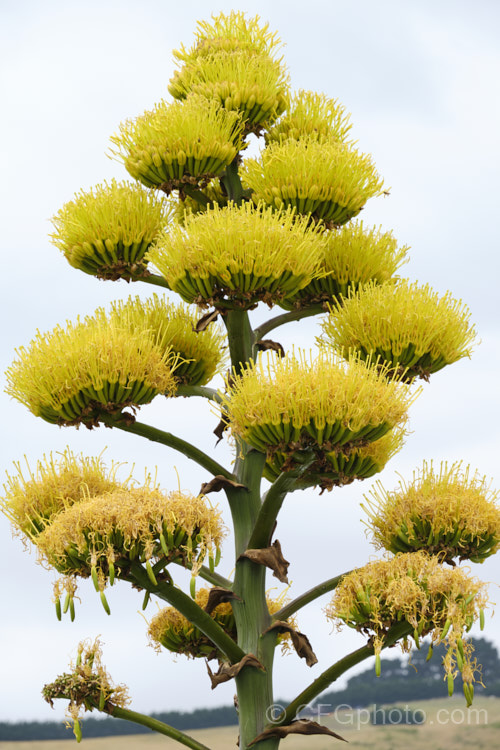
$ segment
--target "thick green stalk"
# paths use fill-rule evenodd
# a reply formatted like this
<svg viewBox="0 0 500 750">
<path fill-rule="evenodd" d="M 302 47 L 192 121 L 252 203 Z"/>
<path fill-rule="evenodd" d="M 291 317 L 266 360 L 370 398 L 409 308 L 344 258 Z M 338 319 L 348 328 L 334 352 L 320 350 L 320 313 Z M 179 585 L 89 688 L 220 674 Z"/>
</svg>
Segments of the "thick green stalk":
<svg viewBox="0 0 500 750">
<path fill-rule="evenodd" d="M 160 443 L 176 450 L 197 463 L 215 476 L 220 475 L 232 480 L 235 479 L 234 475 L 205 453 L 188 442 L 170 433 L 158 429 L 149 425 L 135 421 L 131 423 L 123 419 L 112 417 L 101 416 L 100 418 L 103 423 L 110 427 L 114 427 L 139 436 L 144 437 L 154 442 Z"/>
<path fill-rule="evenodd" d="M 203 192 L 188 184 L 183 184 L 182 191 L 197 202 L 202 206 L 206 208 L 209 204 L 211 202 L 207 196 Z"/>
<path fill-rule="evenodd" d="M 236 158 L 231 164 L 227 166 L 224 175 L 221 179 L 227 192 L 228 198 L 238 205 L 243 201 L 244 196 L 244 192 L 238 172 L 238 163 Z"/>
<path fill-rule="evenodd" d="M 116 718 L 122 719 L 147 727 L 153 731 L 164 735 L 193 750 L 211 750 L 207 746 L 179 730 L 171 726 L 149 716 L 124 708 L 117 706 L 112 706 L 111 710 L 105 712 Z"/>
<path fill-rule="evenodd" d="M 287 494 L 294 486 L 297 478 L 307 471 L 308 467 L 314 462 L 315 457 L 312 451 L 306 451 L 302 457 L 302 461 L 301 465 L 294 469 L 287 472 L 282 472 L 272 485 L 265 496 L 252 532 L 248 545 L 252 549 L 258 549 L 269 545 L 271 536 L 278 513 Z"/>
<path fill-rule="evenodd" d="M 290 602 L 273 615 L 273 619 L 282 621 L 286 620 L 292 615 L 300 609 L 324 594 L 334 590 L 345 576 L 352 571 L 347 572 L 334 577 L 323 582 L 315 586 L 306 592 Z"/>
<path fill-rule="evenodd" d="M 271 726 L 287 725 L 296 718 L 298 713 L 342 675 L 351 668 L 374 654 L 374 646 L 366 645 L 349 654 L 328 668 L 290 703 L 286 708 L 273 722 Z M 408 622 L 401 622 L 393 626 L 384 638 L 383 649 L 395 644 L 399 640 L 413 632 L 414 628 Z"/>
<path fill-rule="evenodd" d="M 232 369 L 238 375 L 252 357 L 254 340 L 254 335 L 249 322 L 248 311 L 238 309 L 236 310 L 228 310 L 223 319 L 227 330 Z"/>
<path fill-rule="evenodd" d="M 212 617 L 208 614 L 189 596 L 171 584 L 160 582 L 154 585 L 143 566 L 139 563 L 135 562 L 131 564 L 130 577 L 143 589 L 157 596 L 172 605 L 211 640 L 217 648 L 225 654 L 231 663 L 236 663 L 242 659 L 245 653 L 233 640 L 215 621 Z"/>
<path fill-rule="evenodd" d="M 243 484 L 245 489 L 230 488 L 226 491 L 232 516 L 234 530 L 236 561 L 233 591 L 240 599 L 232 603 L 238 634 L 238 644 L 244 652 L 254 654 L 263 666 L 263 670 L 253 667 L 246 667 L 235 677 L 239 706 L 240 750 L 245 750 L 249 744 L 264 728 L 267 709 L 273 703 L 272 668 L 276 638 L 261 635 L 271 622 L 265 596 L 266 568 L 240 556 L 247 548 L 261 508 L 260 486 L 265 460 L 264 454 L 252 449 L 242 441 L 236 441 L 237 457 L 234 470 L 237 482 Z M 234 370 L 237 374 L 248 362 L 252 356 L 254 338 L 246 311 L 230 310 L 224 318 L 228 334 L 231 361 Z M 280 741 L 273 738 L 258 744 L 257 750 L 276 750 Z"/>
</svg>

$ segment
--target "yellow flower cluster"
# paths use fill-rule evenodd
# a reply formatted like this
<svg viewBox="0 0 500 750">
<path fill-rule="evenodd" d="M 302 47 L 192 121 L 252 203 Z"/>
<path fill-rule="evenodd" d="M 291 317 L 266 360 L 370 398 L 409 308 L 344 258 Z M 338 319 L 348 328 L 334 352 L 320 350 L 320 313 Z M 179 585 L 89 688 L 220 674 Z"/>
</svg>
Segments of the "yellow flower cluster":
<svg viewBox="0 0 500 750">
<path fill-rule="evenodd" d="M 182 99 L 194 93 L 217 102 L 229 111 L 234 110 L 240 114 L 247 132 L 259 132 L 263 125 L 273 122 L 286 108 L 289 88 L 288 75 L 281 59 L 277 59 L 275 53 L 280 43 L 275 34 L 268 31 L 268 26 L 260 26 L 258 16 L 247 20 L 243 12 L 233 12 L 228 15 L 221 14 L 213 18 L 213 23 L 198 23 L 197 42 L 189 51 L 183 47 L 173 55 L 183 65 L 174 75 L 169 84 L 169 91 L 175 99 Z"/>
<path fill-rule="evenodd" d="M 64 575 L 75 575 L 85 578 L 92 576 L 97 589 L 102 591 L 108 580 L 112 584 L 115 577 L 126 577 L 132 561 L 144 561 L 150 566 L 161 561 L 163 569 L 170 561 L 192 566 L 195 573 L 207 555 L 214 560 L 224 535 L 220 514 L 206 503 L 203 497 L 196 497 L 180 492 L 164 493 L 158 487 L 147 486 L 116 490 L 76 502 L 53 516 L 49 524 L 35 540 L 44 561 Z"/>
<path fill-rule="evenodd" d="M 334 486 L 342 486 L 350 483 L 357 479 L 361 480 L 368 478 L 381 471 L 392 457 L 402 448 L 404 441 L 404 430 L 394 428 L 381 438 L 364 446 L 347 450 L 342 449 L 327 452 L 312 465 L 304 476 L 297 480 L 295 488 L 302 489 L 312 486 L 319 486 L 323 489 L 331 490 Z M 289 464 L 289 457 L 278 450 L 268 456 L 263 475 L 270 481 L 274 481 Z"/>
<path fill-rule="evenodd" d="M 382 232 L 381 228 L 365 229 L 362 221 L 352 222 L 327 234 L 327 241 L 324 247 L 321 267 L 325 275 L 317 277 L 295 295 L 280 302 L 280 306 L 289 309 L 301 308 L 320 303 L 331 303 L 337 299 L 341 302 L 341 297 L 347 297 L 350 291 L 356 291 L 360 286 L 372 281 L 379 284 L 389 280 L 403 263 L 407 262 L 407 246 L 398 248 L 397 241 L 391 232 Z"/>
<path fill-rule="evenodd" d="M 302 214 L 310 215 L 316 220 L 321 220 L 329 226 L 342 225 L 359 213 L 368 199 L 383 193 L 383 182 L 377 173 L 370 157 L 359 153 L 351 146 L 334 140 L 319 142 L 313 135 L 296 140 L 289 139 L 281 143 L 272 141 L 262 152 L 259 159 L 248 159 L 244 162 L 242 177 L 252 190 L 254 202 L 261 201 L 278 209 L 292 207 Z"/>
<path fill-rule="evenodd" d="M 151 643 L 156 650 L 161 646 L 175 653 L 180 653 L 193 658 L 207 657 L 217 654 L 217 650 L 213 643 L 195 626 L 174 607 L 168 607 L 160 610 L 153 618 L 149 624 L 148 635 Z M 218 604 L 212 611 L 211 616 L 232 638 L 237 635 L 235 621 L 231 604 L 227 602 Z M 204 610 L 208 604 L 209 589 L 203 588 L 196 592 L 195 601 Z"/>
<path fill-rule="evenodd" d="M 176 382 L 189 385 L 205 385 L 217 374 L 222 372 L 226 367 L 225 346 L 225 332 L 215 323 L 211 323 L 202 331 L 198 332 L 194 330 L 199 316 L 196 311 L 182 304 L 175 304 L 155 295 L 145 301 L 137 297 L 131 298 L 126 302 L 113 303 L 108 318 L 112 324 L 123 325 L 133 335 L 140 332 L 143 336 L 147 332 L 154 340 L 160 351 L 165 352 L 171 350 L 180 357 L 174 372 Z"/>
<path fill-rule="evenodd" d="M 241 147 L 242 123 L 238 113 L 225 110 L 215 100 L 209 101 L 203 96 L 191 95 L 183 102 L 161 102 L 152 110 L 133 121 L 128 121 L 121 125 L 119 133 L 110 138 L 119 150 L 111 152 L 124 163 L 127 170 L 133 177 L 148 187 L 162 187 L 166 193 L 185 184 L 204 184 L 214 176 L 222 173 L 227 165 L 233 161 Z"/>
<path fill-rule="evenodd" d="M 432 464 L 424 463 L 422 470 L 414 474 L 411 483 L 401 481 L 395 491 L 389 492 L 379 483 L 370 491 L 370 496 L 365 497 L 367 504 L 364 508 L 369 515 L 374 544 L 379 548 L 385 548 L 396 554 L 422 549 L 450 562 L 456 557 L 481 562 L 500 548 L 500 509 L 496 503 L 498 493 L 491 490 L 486 478 L 470 471 L 469 467 L 463 467 L 461 463 L 441 464 L 437 471 Z"/>
<path fill-rule="evenodd" d="M 158 393 L 171 395 L 175 392 L 176 382 L 173 372 L 178 358 L 168 349 L 160 350 L 155 341 L 145 330 L 131 331 L 119 321 L 108 319 L 99 309 L 94 317 L 87 317 L 84 321 L 78 320 L 76 324 L 68 323 L 66 329 L 58 325 L 51 333 L 43 334 L 39 332 L 28 348 L 22 347 L 16 350 L 18 357 L 6 372 L 8 386 L 6 392 L 28 407 L 31 412 L 49 422 L 68 425 L 82 423 L 90 427 L 96 424 L 102 415 L 121 411 L 126 406 L 137 406 L 150 402 Z"/>
<path fill-rule="evenodd" d="M 362 358 L 377 356 L 393 370 L 405 371 L 405 379 L 411 381 L 417 376 L 425 379 L 445 366 L 470 355 L 475 337 L 475 329 L 470 323 L 470 313 L 463 303 L 454 299 L 448 292 L 441 298 L 427 285 L 422 286 L 402 279 L 397 284 L 389 283 L 378 285 L 372 282 L 336 305 L 323 324 L 324 340 L 339 350 L 357 352 Z"/>
<path fill-rule="evenodd" d="M 79 644 L 75 663 L 70 665 L 71 672 L 62 674 L 52 683 L 45 685 L 42 692 L 44 698 L 53 708 L 53 700 L 62 699 L 70 700 L 66 715 L 74 724 L 74 733 L 77 741 L 81 741 L 81 728 L 79 720 L 82 712 L 97 709 L 111 714 L 113 706 L 125 707 L 131 702 L 126 685 L 114 685 L 102 662 L 102 652 L 100 642 L 97 638 L 94 642 L 84 641 Z"/>
<path fill-rule="evenodd" d="M 420 638 L 430 634 L 434 643 L 444 640 L 449 649 L 444 664 L 451 692 L 457 668 L 462 674 L 468 704 L 472 699 L 475 665 L 471 657 L 472 647 L 463 642 L 464 633 L 469 631 L 475 621 L 484 617 L 483 612 L 487 602 L 484 584 L 471 577 L 461 569 L 444 567 L 437 557 L 431 557 L 422 551 L 398 555 L 391 559 L 375 561 L 350 573 L 343 578 L 326 610 L 328 618 L 336 622 L 340 621 L 370 636 L 378 658 L 388 632 L 393 625 L 406 621 L 413 630 L 413 637 L 418 648 Z M 403 640 L 403 647 L 408 647 L 408 642 Z"/>
<path fill-rule="evenodd" d="M 51 454 L 38 461 L 33 472 L 26 459 L 26 470 L 18 462 L 14 464 L 17 473 L 13 475 L 7 474 L 7 481 L 4 485 L 4 494 L 0 501 L 0 506 L 4 514 L 10 519 L 15 533 L 19 533 L 29 539 L 34 539 L 50 522 L 53 515 L 75 503 L 95 496 L 126 488 L 130 485 L 131 478 L 120 481 L 115 477 L 119 464 L 113 462 L 108 470 L 102 459 L 102 455 L 95 457 L 75 456 L 68 448 L 56 458 Z M 27 469 L 27 476 L 23 475 Z"/>
<path fill-rule="evenodd" d="M 323 452 L 349 453 L 352 448 L 360 447 L 381 438 L 393 428 L 405 423 L 407 410 L 417 394 L 412 395 L 394 378 L 387 379 L 386 374 L 361 361 L 352 360 L 348 364 L 325 349 L 311 362 L 305 357 L 288 356 L 284 359 L 262 355 L 240 375 L 235 377 L 230 390 L 223 398 L 223 408 L 233 432 L 258 450 L 271 455 L 276 451 L 289 455 L 311 447 Z"/>
<path fill-rule="evenodd" d="M 85 192 L 80 192 L 55 215 L 52 220 L 55 230 L 51 237 L 54 243 L 62 252 L 72 266 L 100 278 L 115 280 L 121 278 L 128 280 L 142 276 L 146 273 L 144 255 L 161 229 L 168 223 L 170 211 L 166 208 L 166 203 L 137 184 L 118 183 L 114 180 L 109 184 L 105 183 Z"/>
<path fill-rule="evenodd" d="M 350 122 L 350 116 L 342 105 L 336 100 L 328 98 L 325 95 L 309 91 L 300 90 L 292 99 L 287 110 L 278 121 L 265 135 L 266 144 L 276 141 L 281 142 L 290 139 L 311 138 L 323 142 L 327 140 L 344 141 L 352 126 Z"/>
<path fill-rule="evenodd" d="M 175 653 L 180 653 L 193 658 L 221 656 L 210 640 L 195 626 L 173 607 L 168 607 L 160 610 L 149 623 L 148 636 L 153 647 L 158 651 L 161 646 Z M 216 622 L 235 640 L 237 639 L 237 630 L 231 602 L 224 602 L 219 604 L 212 610 L 211 615 Z M 275 599 L 266 596 L 268 611 L 272 615 L 284 605 L 283 596 Z M 196 593 L 195 600 L 202 609 L 206 608 L 210 592 L 208 588 L 201 588 Z M 289 646 L 290 633 L 284 632 L 278 636 L 278 641 L 285 651 Z M 293 618 L 287 620 L 293 627 L 295 624 Z"/>
<path fill-rule="evenodd" d="M 184 228 L 178 225 L 161 234 L 147 257 L 164 277 L 171 288 L 186 301 L 204 305 L 248 308 L 261 299 L 270 304 L 296 292 L 318 274 L 319 259 L 325 239 L 319 230 L 309 226 L 306 219 L 298 219 L 292 211 L 276 213 L 271 208 L 255 207 L 249 202 L 240 206 L 230 203 L 225 208 L 214 207 L 201 214 L 186 216 Z"/>
</svg>

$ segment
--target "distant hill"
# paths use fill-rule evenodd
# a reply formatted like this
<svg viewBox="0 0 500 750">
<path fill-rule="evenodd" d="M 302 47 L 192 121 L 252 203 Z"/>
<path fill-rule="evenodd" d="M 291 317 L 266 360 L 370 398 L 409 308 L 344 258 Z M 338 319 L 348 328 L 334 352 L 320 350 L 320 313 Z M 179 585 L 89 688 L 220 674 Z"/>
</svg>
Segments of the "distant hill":
<svg viewBox="0 0 500 750">
<path fill-rule="evenodd" d="M 381 678 L 377 678 L 372 667 L 350 678 L 345 689 L 324 693 L 315 704 L 323 704 L 325 713 L 343 703 L 353 707 L 364 707 L 371 704 L 398 703 L 423 699 L 447 697 L 447 686 L 443 678 L 441 659 L 444 654 L 444 647 L 435 647 L 432 659 L 426 663 L 428 645 L 424 643 L 420 651 L 413 652 L 410 664 L 408 658 L 383 658 Z M 200 709 L 189 712 L 172 711 L 151 714 L 157 719 L 182 730 L 188 730 L 237 725 L 237 714 L 233 705 L 210 709 Z M 24 722 L 18 723 L 0 722 L 0 741 L 45 740 L 70 739 L 73 733 L 60 722 Z M 474 638 L 476 660 L 482 665 L 484 688 L 476 683 L 477 695 L 491 695 L 500 697 L 500 661 L 498 653 L 493 644 L 483 638 Z M 84 737 L 94 737 L 149 733 L 149 729 L 122 720 L 109 718 L 95 718 L 87 715 L 82 722 Z M 461 679 L 457 680 L 457 690 L 461 684 Z"/>
<path fill-rule="evenodd" d="M 329 703 L 334 708 L 342 703 L 353 707 L 364 707 L 374 703 L 378 704 L 434 698 L 443 698 L 447 696 L 447 684 L 443 677 L 442 658 L 446 652 L 443 645 L 435 646 L 432 659 L 427 662 L 428 644 L 424 641 L 420 650 L 413 651 L 410 657 L 382 659 L 382 675 L 377 679 L 373 666 L 350 678 L 345 689 L 322 694 L 314 704 L 325 704 L 325 712 Z M 498 653 L 493 644 L 483 638 L 474 638 L 474 655 L 482 666 L 482 680 L 484 687 L 476 682 L 475 691 L 478 695 L 490 695 L 500 697 L 500 661 Z M 457 691 L 461 691 L 462 680 L 459 676 L 456 681 Z"/>
</svg>

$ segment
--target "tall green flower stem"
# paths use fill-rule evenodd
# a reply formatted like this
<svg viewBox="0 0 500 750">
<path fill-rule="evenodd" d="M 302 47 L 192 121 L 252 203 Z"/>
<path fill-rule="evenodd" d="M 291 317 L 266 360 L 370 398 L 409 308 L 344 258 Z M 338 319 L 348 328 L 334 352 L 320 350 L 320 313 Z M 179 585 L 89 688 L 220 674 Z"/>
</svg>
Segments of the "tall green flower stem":
<svg viewBox="0 0 500 750">
<path fill-rule="evenodd" d="M 120 417 L 102 416 L 99 418 L 106 426 L 117 428 L 122 430 L 151 440 L 172 448 L 180 452 L 188 458 L 194 461 L 214 475 L 221 475 L 228 479 L 233 480 L 235 479 L 234 475 L 205 453 L 188 442 L 172 434 L 137 421 L 131 422 Z"/>
<path fill-rule="evenodd" d="M 267 708 L 273 703 L 272 672 L 276 638 L 275 634 L 261 635 L 272 624 L 265 598 L 266 568 L 240 556 L 250 545 L 250 541 L 262 507 L 260 485 L 266 458 L 264 454 L 252 449 L 240 439 L 236 445 L 237 455 L 234 471 L 237 483 L 243 484 L 244 488 L 230 488 L 226 490 L 233 521 L 236 563 L 233 590 L 240 600 L 236 599 L 232 604 L 238 633 L 238 645 L 247 653 L 255 655 L 261 664 L 263 669 L 248 666 L 243 668 L 235 678 L 238 698 L 240 732 L 239 745 L 242 750 L 264 729 Z M 233 370 L 238 374 L 253 355 L 254 337 L 246 311 L 230 310 L 224 317 L 227 330 Z M 275 738 L 258 743 L 258 750 L 273 750 L 279 745 Z"/>
<path fill-rule="evenodd" d="M 254 333 L 256 342 L 260 340 L 267 334 L 277 328 L 290 322 L 298 321 L 302 319 L 320 314 L 325 312 L 324 308 L 320 305 L 317 305 L 298 310 L 294 310 L 277 316 L 265 322 L 255 329 Z"/>
<path fill-rule="evenodd" d="M 352 652 L 335 663 L 326 670 L 292 701 L 270 726 L 278 726 L 287 725 L 296 718 L 297 714 L 334 682 L 347 671 L 364 660 L 374 655 L 374 646 L 366 645 Z M 411 634 L 414 629 L 408 622 L 400 622 L 393 626 L 385 636 L 383 645 L 384 649 L 393 645 L 399 640 Z"/>
<path fill-rule="evenodd" d="M 124 708 L 117 706 L 112 706 L 110 710 L 104 712 L 116 718 L 123 719 L 146 727 L 154 731 L 162 734 L 193 750 L 211 750 L 206 745 L 200 742 L 181 731 L 171 726 L 149 716 Z"/>
</svg>

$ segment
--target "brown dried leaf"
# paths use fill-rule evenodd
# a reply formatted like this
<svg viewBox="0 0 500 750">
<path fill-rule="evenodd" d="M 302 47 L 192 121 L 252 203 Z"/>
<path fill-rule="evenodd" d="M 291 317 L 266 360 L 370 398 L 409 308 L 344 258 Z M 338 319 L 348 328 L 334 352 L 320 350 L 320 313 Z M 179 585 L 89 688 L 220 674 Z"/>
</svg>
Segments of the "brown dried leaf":
<svg viewBox="0 0 500 750">
<path fill-rule="evenodd" d="M 214 586 L 214 587 L 210 589 L 207 603 L 204 609 L 209 614 L 221 603 L 230 601 L 235 599 L 242 602 L 241 598 L 231 591 L 223 588 Z"/>
<path fill-rule="evenodd" d="M 256 563 L 264 565 L 272 570 L 274 575 L 281 582 L 288 583 L 287 572 L 290 563 L 284 559 L 281 549 L 281 545 L 276 539 L 272 546 L 260 549 L 247 549 L 240 557 L 247 558 Z"/>
<path fill-rule="evenodd" d="M 213 431 L 213 433 L 218 439 L 216 445 L 220 442 L 223 438 L 224 433 L 228 425 L 227 421 L 223 419 L 221 419 L 217 426 Z"/>
<path fill-rule="evenodd" d="M 257 342 L 256 346 L 259 351 L 270 350 L 275 351 L 282 357 L 286 356 L 285 350 L 281 344 L 270 339 L 263 339 Z"/>
<path fill-rule="evenodd" d="M 193 330 L 197 333 L 201 332 L 207 328 L 210 323 L 214 322 L 217 318 L 219 314 L 219 310 L 213 310 L 213 311 L 205 314 L 197 321 L 196 326 L 193 326 Z"/>
<path fill-rule="evenodd" d="M 297 720 L 286 726 L 271 727 L 265 730 L 252 741 L 249 745 L 250 747 L 263 740 L 273 737 L 283 738 L 291 734 L 308 735 L 328 735 L 343 741 L 347 742 L 347 740 L 338 734 L 329 729 L 325 726 L 309 720 Z"/>
<path fill-rule="evenodd" d="M 225 489 L 229 487 L 236 489 L 248 489 L 243 485 L 228 479 L 222 475 L 216 475 L 211 481 L 202 485 L 200 492 L 200 494 L 206 495 L 210 492 L 218 492 L 222 489 Z"/>
<path fill-rule="evenodd" d="M 206 664 L 208 673 L 211 681 L 211 686 L 213 690 L 217 685 L 230 680 L 237 676 L 242 669 L 246 667 L 253 667 L 265 671 L 265 669 L 259 660 L 252 654 L 247 654 L 237 663 L 232 665 L 226 664 L 222 664 L 217 672 L 218 673 L 213 673 L 208 663 Z"/>
<path fill-rule="evenodd" d="M 292 643 L 298 656 L 305 659 L 307 666 L 311 667 L 315 665 L 318 661 L 308 638 L 305 634 L 295 630 L 291 625 L 283 621 L 277 621 L 267 629 L 263 634 L 277 629 L 279 633 L 288 632 L 291 637 Z"/>
</svg>

